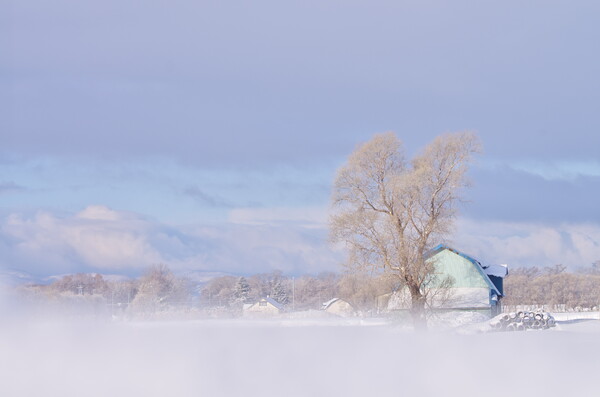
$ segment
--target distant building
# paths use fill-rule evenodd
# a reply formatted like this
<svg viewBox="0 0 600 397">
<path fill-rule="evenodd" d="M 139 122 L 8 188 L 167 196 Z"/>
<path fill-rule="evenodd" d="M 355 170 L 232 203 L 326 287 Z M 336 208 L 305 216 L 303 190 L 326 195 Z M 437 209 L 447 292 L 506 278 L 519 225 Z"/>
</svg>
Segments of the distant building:
<svg viewBox="0 0 600 397">
<path fill-rule="evenodd" d="M 353 307 L 347 302 L 338 298 L 334 298 L 322 304 L 322 310 L 342 317 L 346 317 L 353 316 L 355 312 Z"/>
<path fill-rule="evenodd" d="M 244 316 L 255 317 L 270 317 L 279 315 L 284 309 L 284 307 L 276 301 L 269 297 L 259 299 L 256 303 L 246 305 L 245 304 L 243 308 Z"/>
<path fill-rule="evenodd" d="M 467 255 L 444 245 L 438 245 L 427 254 L 427 261 L 435 266 L 435 278 L 429 291 L 429 304 L 432 309 L 445 310 L 460 310 L 479 311 L 495 316 L 501 312 L 501 300 L 504 295 L 503 280 L 508 273 L 508 265 L 486 265 Z M 378 304 L 380 309 L 389 310 L 402 310 L 410 308 L 410 295 L 406 289 L 399 289 L 393 293 L 379 297 Z M 446 277 L 451 281 L 449 288 L 438 286 Z"/>
</svg>

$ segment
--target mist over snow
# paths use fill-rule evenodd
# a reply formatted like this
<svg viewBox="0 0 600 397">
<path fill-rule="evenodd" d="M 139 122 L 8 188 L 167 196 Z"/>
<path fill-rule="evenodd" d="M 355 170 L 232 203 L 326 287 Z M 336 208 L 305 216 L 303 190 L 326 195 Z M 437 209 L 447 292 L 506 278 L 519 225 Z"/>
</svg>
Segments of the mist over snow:
<svg viewBox="0 0 600 397">
<path fill-rule="evenodd" d="M 551 397 L 574 395 L 591 396 L 597 393 L 598 322 L 566 325 L 560 331 L 504 333 L 463 335 L 437 332 L 421 335 L 388 325 L 329 322 L 308 326 L 302 322 L 252 322 L 212 321 L 214 322 L 110 324 L 89 322 L 67 323 L 36 323 L 23 327 L 17 324 L 4 324 L 0 329 L 0 371 L 6 375 L 0 385 L 0 394 L 10 396 L 74 396 L 84 394 L 91 397 L 117 396 L 223 396 L 242 395 L 247 396 L 282 395 L 294 397 L 343 395 L 348 397 L 415 395 L 475 396 L 484 393 L 489 396 L 519 396 L 540 395 Z"/>
</svg>

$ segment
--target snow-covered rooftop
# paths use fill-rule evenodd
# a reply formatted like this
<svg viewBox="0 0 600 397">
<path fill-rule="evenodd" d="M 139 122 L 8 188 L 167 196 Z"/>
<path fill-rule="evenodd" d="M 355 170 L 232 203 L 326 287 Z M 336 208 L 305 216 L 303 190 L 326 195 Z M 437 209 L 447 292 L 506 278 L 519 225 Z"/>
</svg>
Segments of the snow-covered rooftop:
<svg viewBox="0 0 600 397">
<path fill-rule="evenodd" d="M 328 301 L 323 303 L 322 305 L 322 309 L 325 310 L 332 304 L 338 300 L 340 299 L 338 298 L 334 298 Z"/>
<path fill-rule="evenodd" d="M 482 266 L 483 269 L 485 273 L 489 276 L 494 276 L 502 278 L 506 277 L 508 273 L 508 265 L 506 264 L 502 264 L 498 265 L 486 265 Z"/>
<path fill-rule="evenodd" d="M 285 309 L 284 308 L 283 305 L 276 301 L 272 298 L 268 296 L 265 298 L 263 298 L 264 300 L 268 302 L 272 305 L 281 310 Z"/>
</svg>

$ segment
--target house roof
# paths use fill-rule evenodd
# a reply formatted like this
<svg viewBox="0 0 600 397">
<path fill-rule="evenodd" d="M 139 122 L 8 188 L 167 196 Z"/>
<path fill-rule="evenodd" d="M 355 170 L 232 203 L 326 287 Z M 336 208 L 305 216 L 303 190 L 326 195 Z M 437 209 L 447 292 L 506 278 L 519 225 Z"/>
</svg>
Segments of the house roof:
<svg viewBox="0 0 600 397">
<path fill-rule="evenodd" d="M 488 266 L 484 265 L 479 261 L 470 256 L 456 250 L 443 244 L 439 244 L 439 245 L 430 250 L 425 256 L 428 259 L 440 252 L 444 250 L 448 250 L 466 259 L 472 263 L 485 280 L 486 282 L 500 297 L 504 295 L 499 291 L 494 282 L 492 282 L 489 276 L 493 276 L 503 278 L 508 274 L 508 265 L 496 265 Z"/>
<path fill-rule="evenodd" d="M 261 301 L 265 301 L 276 307 L 277 309 L 282 310 L 284 309 L 283 305 L 282 305 L 270 297 L 260 298 L 259 302 Z"/>
<path fill-rule="evenodd" d="M 323 303 L 322 305 L 322 309 L 325 310 L 335 302 L 339 300 L 339 298 L 334 298 L 328 301 Z"/>
</svg>

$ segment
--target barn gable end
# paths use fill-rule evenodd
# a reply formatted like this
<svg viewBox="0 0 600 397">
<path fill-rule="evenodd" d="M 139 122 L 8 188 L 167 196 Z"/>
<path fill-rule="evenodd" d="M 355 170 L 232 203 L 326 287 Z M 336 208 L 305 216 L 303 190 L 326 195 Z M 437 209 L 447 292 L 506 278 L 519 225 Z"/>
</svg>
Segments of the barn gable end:
<svg viewBox="0 0 600 397">
<path fill-rule="evenodd" d="M 477 260 L 445 245 L 439 245 L 427 253 L 426 260 L 433 265 L 435 270 L 431 281 L 428 285 L 429 291 L 429 304 L 433 309 L 444 310 L 466 310 L 485 311 L 493 315 L 499 314 L 501 308 L 500 301 L 503 295 L 502 286 L 502 279 L 507 273 L 507 268 L 504 264 L 491 267 L 486 266 Z M 390 295 L 387 305 L 388 310 L 404 310 L 410 308 L 410 296 L 405 288 L 401 288 Z M 440 284 L 448 277 L 452 282 L 449 288 Z"/>
</svg>

